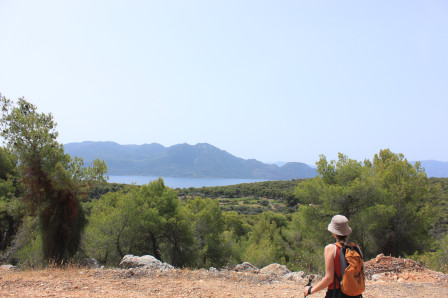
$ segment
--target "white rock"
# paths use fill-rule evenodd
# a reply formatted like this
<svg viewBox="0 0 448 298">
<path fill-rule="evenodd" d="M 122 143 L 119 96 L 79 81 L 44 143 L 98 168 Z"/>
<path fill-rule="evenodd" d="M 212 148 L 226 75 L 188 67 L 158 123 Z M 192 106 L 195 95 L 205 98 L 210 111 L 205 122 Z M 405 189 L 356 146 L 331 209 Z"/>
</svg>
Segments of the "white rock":
<svg viewBox="0 0 448 298">
<path fill-rule="evenodd" d="M 99 263 L 96 259 L 92 258 L 85 258 L 81 260 L 80 265 L 83 267 L 90 268 L 94 268 L 96 269 L 100 267 Z"/>
<path fill-rule="evenodd" d="M 256 267 L 250 263 L 248 262 L 244 262 L 243 264 L 239 264 L 234 267 L 233 270 L 241 272 L 249 272 L 258 273 L 260 270 Z"/>
<path fill-rule="evenodd" d="M 303 280 L 305 276 L 305 273 L 302 271 L 298 271 L 300 272 L 291 272 L 284 275 L 283 277 L 285 280 L 298 281 Z"/>
<path fill-rule="evenodd" d="M 127 268 L 125 269 L 133 268 L 152 269 L 156 269 L 164 271 L 168 271 L 173 269 L 175 268 L 171 265 L 166 263 L 164 263 L 152 256 L 148 255 L 141 256 L 125 255 L 119 265 L 122 268 Z"/>
<path fill-rule="evenodd" d="M 284 275 L 290 273 L 289 268 L 288 270 L 287 266 L 274 263 L 275 264 L 271 264 L 261 269 L 260 268 L 260 273 L 265 274 L 274 273 L 272 274 L 280 275 Z"/>
</svg>

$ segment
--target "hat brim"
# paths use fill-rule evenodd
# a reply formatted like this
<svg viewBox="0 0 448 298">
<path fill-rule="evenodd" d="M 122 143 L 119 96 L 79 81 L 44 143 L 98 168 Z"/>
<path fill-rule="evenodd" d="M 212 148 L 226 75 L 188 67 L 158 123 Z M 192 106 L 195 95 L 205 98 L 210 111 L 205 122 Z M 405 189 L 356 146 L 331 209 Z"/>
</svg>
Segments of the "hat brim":
<svg viewBox="0 0 448 298">
<path fill-rule="evenodd" d="M 346 228 L 348 229 L 340 230 L 336 229 L 331 223 L 328 226 L 328 231 L 329 231 L 336 235 L 343 236 L 347 236 L 351 234 L 352 233 L 352 229 L 349 227 Z"/>
</svg>

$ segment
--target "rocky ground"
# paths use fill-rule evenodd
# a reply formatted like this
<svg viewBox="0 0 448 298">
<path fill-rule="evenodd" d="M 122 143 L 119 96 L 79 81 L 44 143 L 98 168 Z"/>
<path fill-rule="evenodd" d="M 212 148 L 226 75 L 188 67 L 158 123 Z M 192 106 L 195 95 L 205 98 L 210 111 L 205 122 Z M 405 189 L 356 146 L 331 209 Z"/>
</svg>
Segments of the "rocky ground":
<svg viewBox="0 0 448 298">
<path fill-rule="evenodd" d="M 274 264 L 259 270 L 249 264 L 242 265 L 228 270 L 192 270 L 174 269 L 164 270 L 136 268 L 132 269 L 89 269 L 72 266 L 68 268 L 49 268 L 41 270 L 27 270 L 9 269 L 6 265 L 0 271 L 0 296 L 29 297 L 139 297 L 147 296 L 156 297 L 302 297 L 303 288 L 308 278 L 299 272 L 289 273 L 285 267 Z M 381 255 L 366 263 L 367 288 L 364 297 L 448 297 L 448 276 L 440 273 L 431 271 L 410 260 L 387 257 Z M 324 297 L 324 292 L 313 294 L 312 297 Z"/>
</svg>

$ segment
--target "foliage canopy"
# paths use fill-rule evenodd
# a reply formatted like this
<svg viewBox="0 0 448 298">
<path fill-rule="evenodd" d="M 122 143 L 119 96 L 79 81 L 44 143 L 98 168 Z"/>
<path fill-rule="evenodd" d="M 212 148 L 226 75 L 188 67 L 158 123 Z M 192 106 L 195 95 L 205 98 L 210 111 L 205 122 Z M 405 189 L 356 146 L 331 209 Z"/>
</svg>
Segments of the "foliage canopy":
<svg viewBox="0 0 448 298">
<path fill-rule="evenodd" d="M 44 257 L 57 263 L 61 263 L 74 255 L 78 248 L 82 229 L 84 225 L 84 216 L 78 200 L 85 196 L 92 180 L 102 180 L 106 169 L 105 163 L 96 160 L 92 167 L 84 168 L 82 160 L 77 158 L 72 159 L 69 155 L 64 153 L 64 147 L 56 141 L 58 135 L 55 123 L 51 114 L 38 113 L 36 107 L 22 98 L 15 103 L 3 97 L 1 101 L 2 116 L 0 120 L 1 136 L 5 139 L 8 150 L 16 157 L 19 163 L 17 169 L 24 192 L 23 199 L 28 203 L 30 214 L 38 216 L 41 229 Z"/>
</svg>

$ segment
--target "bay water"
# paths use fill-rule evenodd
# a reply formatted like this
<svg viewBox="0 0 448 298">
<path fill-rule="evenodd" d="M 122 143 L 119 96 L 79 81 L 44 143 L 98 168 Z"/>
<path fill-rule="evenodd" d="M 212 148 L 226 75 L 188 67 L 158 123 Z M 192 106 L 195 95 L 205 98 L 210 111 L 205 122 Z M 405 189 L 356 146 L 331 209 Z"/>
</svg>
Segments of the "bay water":
<svg viewBox="0 0 448 298">
<path fill-rule="evenodd" d="M 164 181 L 165 185 L 172 188 L 187 188 L 192 187 L 196 188 L 214 186 L 223 186 L 239 184 L 244 183 L 249 183 L 267 181 L 262 179 L 252 179 L 230 178 L 200 178 L 178 177 L 161 177 Z M 114 183 L 118 183 L 133 184 L 140 185 L 147 184 L 151 181 L 157 180 L 160 177 L 152 176 L 114 176 L 109 176 L 108 182 Z"/>
</svg>

